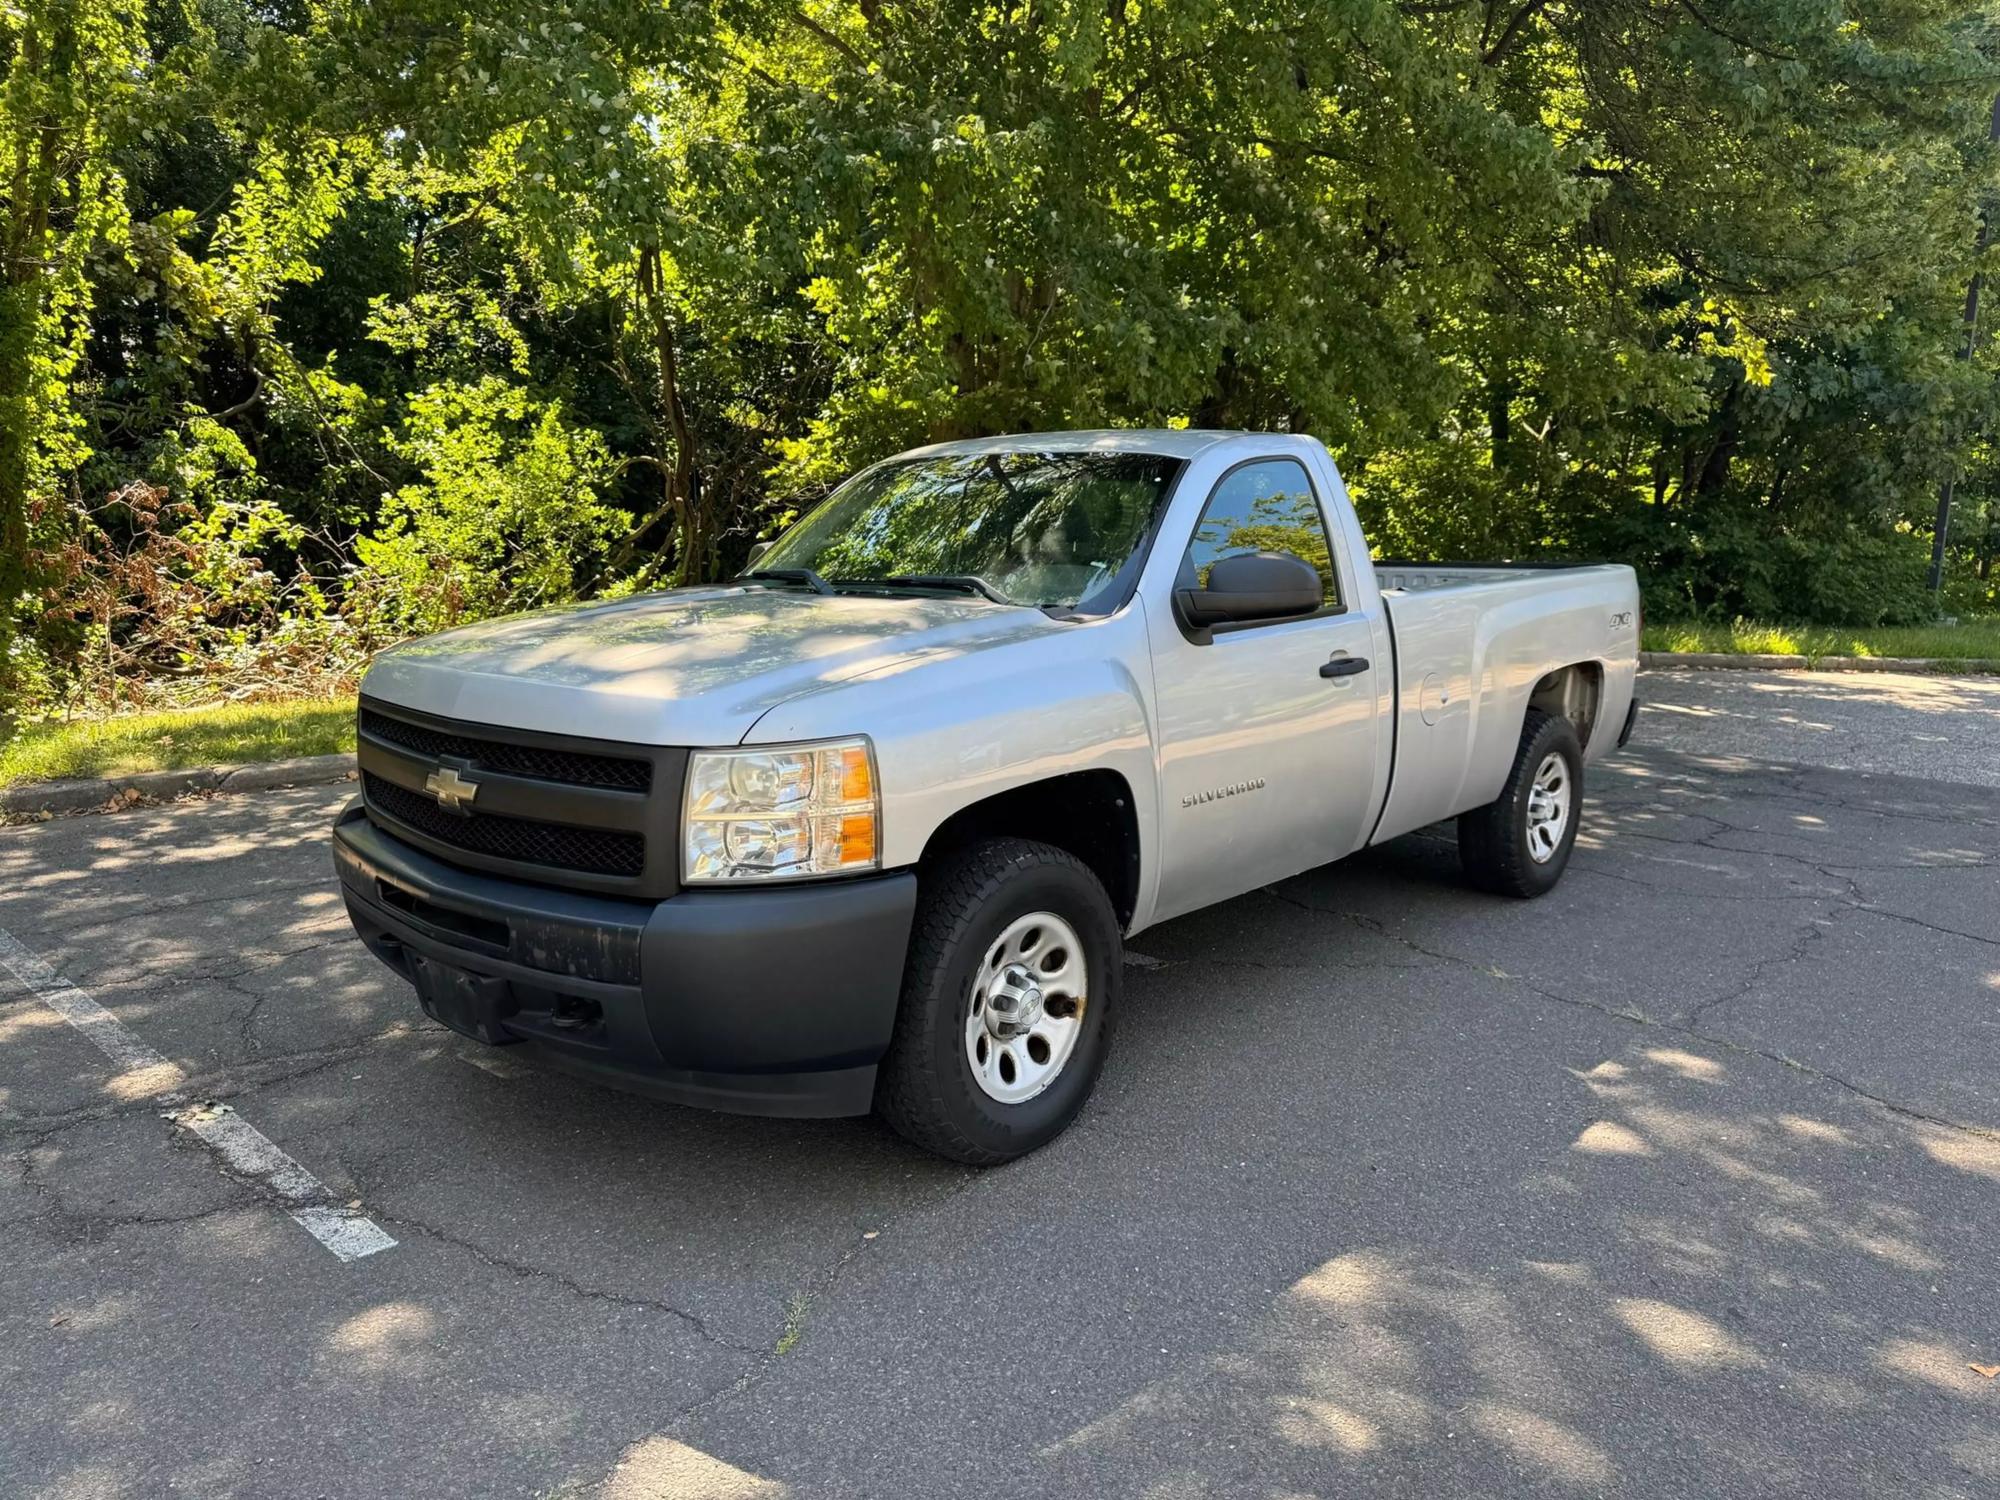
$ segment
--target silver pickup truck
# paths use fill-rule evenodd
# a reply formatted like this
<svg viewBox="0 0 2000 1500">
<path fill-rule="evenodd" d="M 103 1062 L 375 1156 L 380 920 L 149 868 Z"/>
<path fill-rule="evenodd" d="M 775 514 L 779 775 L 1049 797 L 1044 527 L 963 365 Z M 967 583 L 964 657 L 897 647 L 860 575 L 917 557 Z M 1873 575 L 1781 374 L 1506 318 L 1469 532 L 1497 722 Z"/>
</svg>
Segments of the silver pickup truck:
<svg viewBox="0 0 2000 1500">
<path fill-rule="evenodd" d="M 791 1116 L 877 1112 L 917 1143 L 964 1162 L 997 1163 L 1046 1143 L 1076 1116 L 1106 1059 L 1128 935 L 1454 815 L 1466 875 L 1492 892 L 1534 897 L 1557 882 L 1577 835 L 1585 766 L 1625 743 L 1633 722 L 1640 600 L 1629 568 L 1375 565 L 1333 459 L 1311 438 L 1202 431 L 1111 431 L 1027 436 L 930 446 L 866 469 L 789 530 L 735 581 L 484 623 L 391 649 L 366 674 L 358 713 L 362 793 L 335 827 L 335 860 L 353 925 L 439 1021 L 486 1042 L 523 1045 L 557 1065 L 683 1103 Z"/>
</svg>

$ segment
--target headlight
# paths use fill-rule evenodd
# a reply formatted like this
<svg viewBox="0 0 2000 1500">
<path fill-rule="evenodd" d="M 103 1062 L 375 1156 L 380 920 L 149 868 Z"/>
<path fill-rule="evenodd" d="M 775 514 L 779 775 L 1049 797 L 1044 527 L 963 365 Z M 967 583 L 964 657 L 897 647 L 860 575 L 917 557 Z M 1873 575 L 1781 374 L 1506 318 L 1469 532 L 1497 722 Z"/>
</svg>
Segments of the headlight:
<svg viewBox="0 0 2000 1500">
<path fill-rule="evenodd" d="M 859 872 L 878 868 L 879 803 L 870 741 L 857 738 L 806 745 L 694 752 L 689 765 L 683 827 L 683 879 L 688 883 L 718 883 L 749 879 L 781 879 Z"/>
</svg>

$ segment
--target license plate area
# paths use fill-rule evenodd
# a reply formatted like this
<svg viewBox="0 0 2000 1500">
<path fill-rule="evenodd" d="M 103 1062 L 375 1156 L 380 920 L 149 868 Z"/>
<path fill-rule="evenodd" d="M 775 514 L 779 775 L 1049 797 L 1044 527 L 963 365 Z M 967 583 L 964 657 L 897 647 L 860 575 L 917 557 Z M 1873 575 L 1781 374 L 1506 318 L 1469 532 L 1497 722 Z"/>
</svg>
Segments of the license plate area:
<svg viewBox="0 0 2000 1500">
<path fill-rule="evenodd" d="M 414 953 L 410 953 L 412 981 L 425 1013 L 450 1029 L 490 1044 L 504 1044 L 516 1040 L 503 1029 L 502 1022 L 520 1009 L 509 981 L 470 973 Z"/>
</svg>

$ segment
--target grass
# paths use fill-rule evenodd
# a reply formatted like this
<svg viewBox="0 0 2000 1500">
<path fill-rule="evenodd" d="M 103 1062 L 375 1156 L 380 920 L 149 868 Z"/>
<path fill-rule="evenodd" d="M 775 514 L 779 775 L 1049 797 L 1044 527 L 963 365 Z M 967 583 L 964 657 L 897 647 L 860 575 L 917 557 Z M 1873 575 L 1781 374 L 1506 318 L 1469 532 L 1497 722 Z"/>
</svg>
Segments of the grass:
<svg viewBox="0 0 2000 1500">
<path fill-rule="evenodd" d="M 811 1298 L 801 1291 L 792 1297 L 788 1306 L 784 1327 L 774 1349 L 774 1353 L 779 1356 L 787 1355 L 798 1345 L 804 1334 L 811 1307 Z"/>
<path fill-rule="evenodd" d="M 351 698 L 262 702 L 124 716 L 107 719 L 24 725 L 0 747 L 0 786 L 69 778 L 115 777 L 150 771 L 261 762 L 353 750 L 355 709 Z"/>
<path fill-rule="evenodd" d="M 1803 655 L 1808 657 L 1857 656 L 1954 659 L 2000 659 L 2000 617 L 1986 617 L 1949 625 L 1852 628 L 1772 624 L 1739 619 L 1729 624 L 1648 622 L 1643 633 L 1643 648 L 1649 651 Z"/>
</svg>

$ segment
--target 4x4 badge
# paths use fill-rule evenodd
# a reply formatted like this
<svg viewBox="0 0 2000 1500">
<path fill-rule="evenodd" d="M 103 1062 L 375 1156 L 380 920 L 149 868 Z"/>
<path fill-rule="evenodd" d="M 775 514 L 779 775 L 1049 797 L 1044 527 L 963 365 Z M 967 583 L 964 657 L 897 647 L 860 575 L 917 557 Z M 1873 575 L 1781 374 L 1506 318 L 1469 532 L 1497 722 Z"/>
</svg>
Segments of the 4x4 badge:
<svg viewBox="0 0 2000 1500">
<path fill-rule="evenodd" d="M 447 811 L 462 812 L 476 797 L 479 784 L 462 778 L 454 768 L 446 766 L 432 772 L 426 777 L 425 788 Z"/>
</svg>

